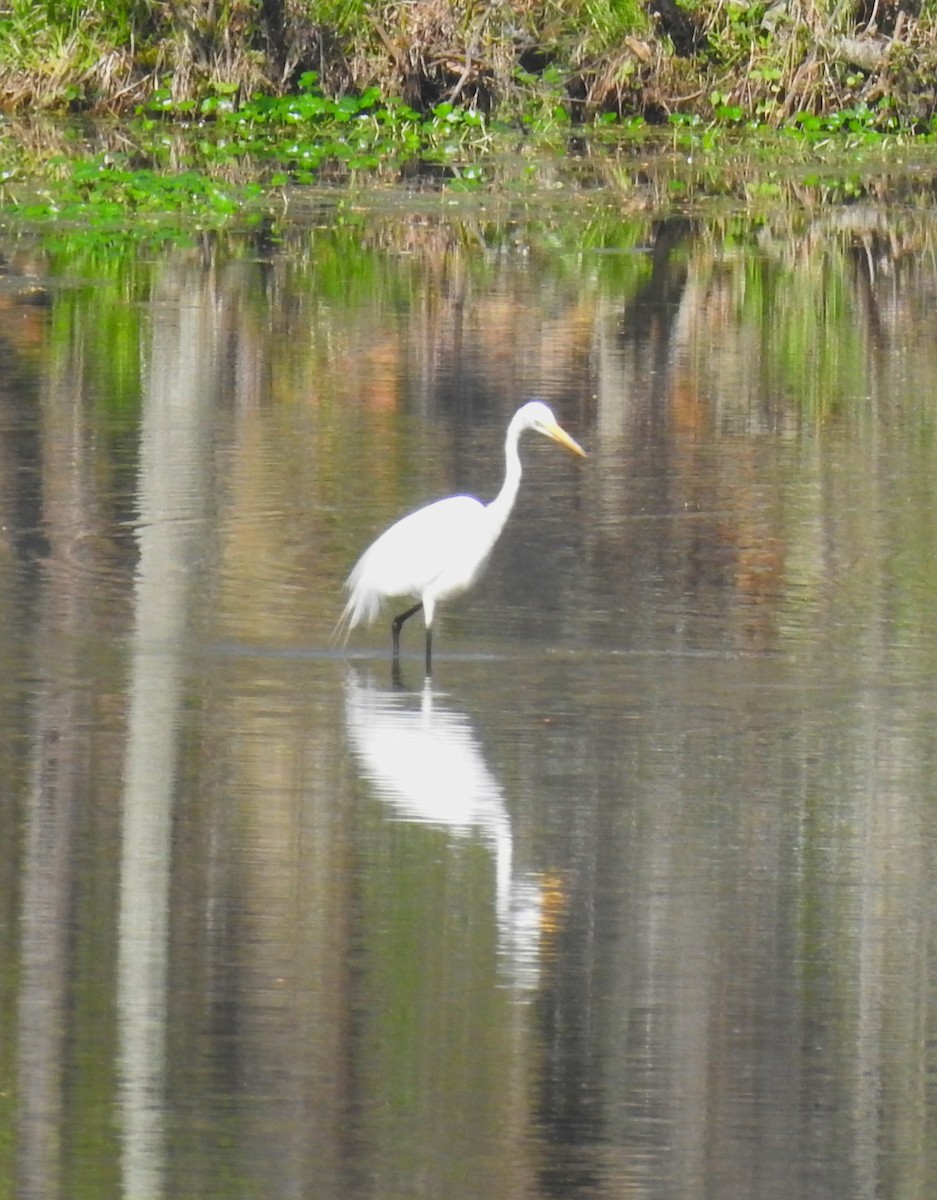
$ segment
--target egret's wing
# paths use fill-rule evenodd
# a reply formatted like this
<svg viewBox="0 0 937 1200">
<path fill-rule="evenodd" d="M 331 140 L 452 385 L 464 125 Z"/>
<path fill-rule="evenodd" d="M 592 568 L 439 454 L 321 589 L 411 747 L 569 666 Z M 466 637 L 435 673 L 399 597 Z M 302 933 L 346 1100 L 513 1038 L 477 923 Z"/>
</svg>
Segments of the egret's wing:
<svg viewBox="0 0 937 1200">
<path fill-rule="evenodd" d="M 467 546 L 477 541 L 479 527 L 484 520 L 485 508 L 477 499 L 467 496 L 455 496 L 440 500 L 404 517 L 380 535 L 361 557 L 349 576 L 346 586 L 350 595 L 339 624 L 340 630 L 350 629 L 361 622 L 370 622 L 376 617 L 382 600 L 387 597 L 419 595 L 443 573 Z"/>
</svg>

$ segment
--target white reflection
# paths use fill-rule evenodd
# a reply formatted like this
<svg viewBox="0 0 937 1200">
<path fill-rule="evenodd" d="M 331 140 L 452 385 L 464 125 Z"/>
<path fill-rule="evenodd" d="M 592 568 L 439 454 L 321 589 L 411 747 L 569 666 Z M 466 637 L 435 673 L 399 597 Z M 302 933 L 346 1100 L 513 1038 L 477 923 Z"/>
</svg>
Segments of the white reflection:
<svg viewBox="0 0 937 1200">
<path fill-rule="evenodd" d="M 132 641 L 127 744 L 124 785 L 118 969 L 123 1194 L 126 1200 L 158 1200 L 165 1191 L 166 1032 L 173 795 L 185 666 L 185 647 L 206 507 L 206 422 L 211 409 L 215 371 L 212 309 L 195 294 L 154 308 L 151 362 L 144 385 L 138 485 L 139 555 L 134 591 L 135 627 Z"/>
<path fill-rule="evenodd" d="M 346 685 L 345 712 L 350 743 L 360 762 L 364 777 L 374 784 L 378 794 L 401 819 L 445 827 L 456 837 L 479 836 L 491 850 L 495 868 L 495 900 L 500 960 L 510 983 L 520 989 L 533 989 L 539 980 L 544 904 L 542 878 L 534 873 L 515 874 L 513 826 L 498 782 L 489 769 L 466 715 L 441 703 L 428 677 L 418 698 L 411 692 L 379 689 L 350 673 Z"/>
</svg>

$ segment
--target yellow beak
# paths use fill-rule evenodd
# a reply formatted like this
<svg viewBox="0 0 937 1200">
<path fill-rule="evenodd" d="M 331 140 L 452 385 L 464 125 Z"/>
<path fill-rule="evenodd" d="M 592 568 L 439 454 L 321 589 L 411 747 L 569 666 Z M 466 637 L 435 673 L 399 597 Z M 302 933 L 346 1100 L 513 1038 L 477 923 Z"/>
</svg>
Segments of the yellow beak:
<svg viewBox="0 0 937 1200">
<path fill-rule="evenodd" d="M 549 426 L 543 426 L 543 432 L 552 439 L 582 457 L 587 457 L 586 453 L 580 445 L 563 429 L 558 425 L 553 425 Z"/>
</svg>

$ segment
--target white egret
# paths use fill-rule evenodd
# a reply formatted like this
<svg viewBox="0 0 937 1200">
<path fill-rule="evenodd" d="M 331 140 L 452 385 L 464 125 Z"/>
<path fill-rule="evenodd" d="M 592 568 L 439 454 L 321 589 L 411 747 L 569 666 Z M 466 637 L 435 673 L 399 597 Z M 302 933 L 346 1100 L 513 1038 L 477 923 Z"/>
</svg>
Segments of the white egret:
<svg viewBox="0 0 937 1200">
<path fill-rule="evenodd" d="M 423 609 L 426 633 L 426 672 L 431 671 L 432 627 L 437 604 L 461 594 L 475 582 L 483 570 L 514 505 L 522 474 L 518 448 L 519 437 L 527 430 L 537 431 L 584 457 L 586 452 L 558 423 L 551 409 L 542 402 L 532 401 L 520 407 L 509 424 L 505 440 L 506 477 L 498 494 L 488 505 L 468 495 L 451 496 L 427 505 L 399 520 L 378 537 L 362 555 L 346 581 L 349 597 L 336 631 L 346 633 L 359 624 L 373 622 L 385 598 L 408 596 L 418 601 L 392 620 L 393 658 L 398 660 L 400 629 L 406 620 Z"/>
</svg>

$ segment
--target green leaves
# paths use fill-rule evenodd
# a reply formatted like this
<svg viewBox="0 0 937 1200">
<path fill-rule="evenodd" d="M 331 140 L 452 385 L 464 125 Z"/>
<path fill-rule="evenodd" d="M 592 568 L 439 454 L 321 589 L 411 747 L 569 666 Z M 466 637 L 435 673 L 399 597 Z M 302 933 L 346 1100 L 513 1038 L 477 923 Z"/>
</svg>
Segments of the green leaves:
<svg viewBox="0 0 937 1200">
<path fill-rule="evenodd" d="M 325 169 L 349 179 L 359 172 L 395 171 L 413 159 L 450 165 L 452 187 L 458 190 L 480 186 L 484 173 L 475 161 L 479 150 L 489 145 L 486 122 L 479 113 L 444 102 L 423 116 L 399 99 L 382 100 L 376 88 L 332 100 L 320 93 L 315 72 L 306 72 L 297 93 L 281 97 L 262 95 L 243 98 L 235 86 L 219 85 L 199 100 L 174 101 L 170 86 L 160 86 L 139 110 L 130 128 L 132 147 L 125 154 L 103 153 L 88 159 L 61 154 L 26 166 L 17 160 L 6 169 L 0 144 L 0 207 L 28 221 L 68 220 L 93 223 L 99 230 L 171 224 L 174 218 L 199 225 L 219 223 L 236 213 L 251 217 L 287 187 L 312 183 Z"/>
<path fill-rule="evenodd" d="M 6 219 L 81 224 L 108 237 L 116 230 L 130 237 L 180 236 L 236 218 L 243 224 L 282 210 L 299 188 L 319 181 L 396 180 L 407 163 L 432 164 L 435 185 L 450 192 L 480 191 L 497 178 L 499 157 L 516 155 L 517 130 L 524 129 L 525 144 L 541 155 L 565 154 L 570 130 L 568 113 L 557 102 L 559 82 L 549 68 L 530 85 L 528 108 L 512 122 L 491 127 L 481 113 L 443 100 L 423 114 L 397 98 L 384 99 L 374 87 L 335 99 L 322 95 L 314 71 L 302 75 L 298 92 L 289 96 L 244 95 L 232 84 L 217 85 L 199 99 L 176 102 L 168 85 L 157 88 L 121 138 L 121 149 L 88 157 L 84 140 L 58 140 L 59 153 L 42 157 L 17 144 L 11 133 L 0 128 L 0 210 Z M 778 129 L 767 114 L 748 116 L 737 94 L 724 86 L 707 93 L 713 114 L 707 120 L 697 111 L 670 114 L 668 131 L 653 131 L 608 115 L 576 133 L 607 149 L 637 137 L 685 154 L 688 173 L 675 172 L 661 188 L 667 203 L 679 205 L 701 188 L 700 171 L 718 172 L 741 153 L 769 166 L 767 186 L 747 188 L 746 203 L 769 204 L 784 181 L 777 168 L 794 171 L 798 157 L 818 173 L 821 154 L 835 160 L 821 172 L 824 187 L 852 188 L 854 166 L 843 167 L 835 157 L 864 146 L 896 145 L 905 135 L 891 133 L 883 109 L 861 104 L 823 117 L 800 111 Z M 776 83 L 774 67 L 761 66 L 761 82 Z"/>
<path fill-rule="evenodd" d="M 160 88 L 137 113 L 150 132 L 156 131 L 159 122 L 197 122 L 201 128 L 200 149 L 206 164 L 250 159 L 266 161 L 295 176 L 296 182 L 306 182 L 328 163 L 353 171 L 398 166 L 417 157 L 437 161 L 464 151 L 471 152 L 487 144 L 486 122 L 481 114 L 443 101 L 424 117 L 398 98 L 382 99 L 376 87 L 332 100 L 318 90 L 316 73 L 307 71 L 301 78 L 298 93 L 280 97 L 261 95 L 240 99 L 229 89 L 218 89 L 198 102 L 173 103 L 167 88 Z"/>
<path fill-rule="evenodd" d="M 122 228 L 132 222 L 157 222 L 182 214 L 203 223 L 206 218 L 224 218 L 242 209 L 251 194 L 259 194 L 257 186 L 237 188 L 194 170 L 169 173 L 149 168 L 135 168 L 107 154 L 89 160 L 71 161 L 60 157 L 49 164 L 50 176 L 27 198 L 11 206 L 17 215 L 29 221 L 49 220 L 90 222 L 100 229 Z"/>
</svg>

